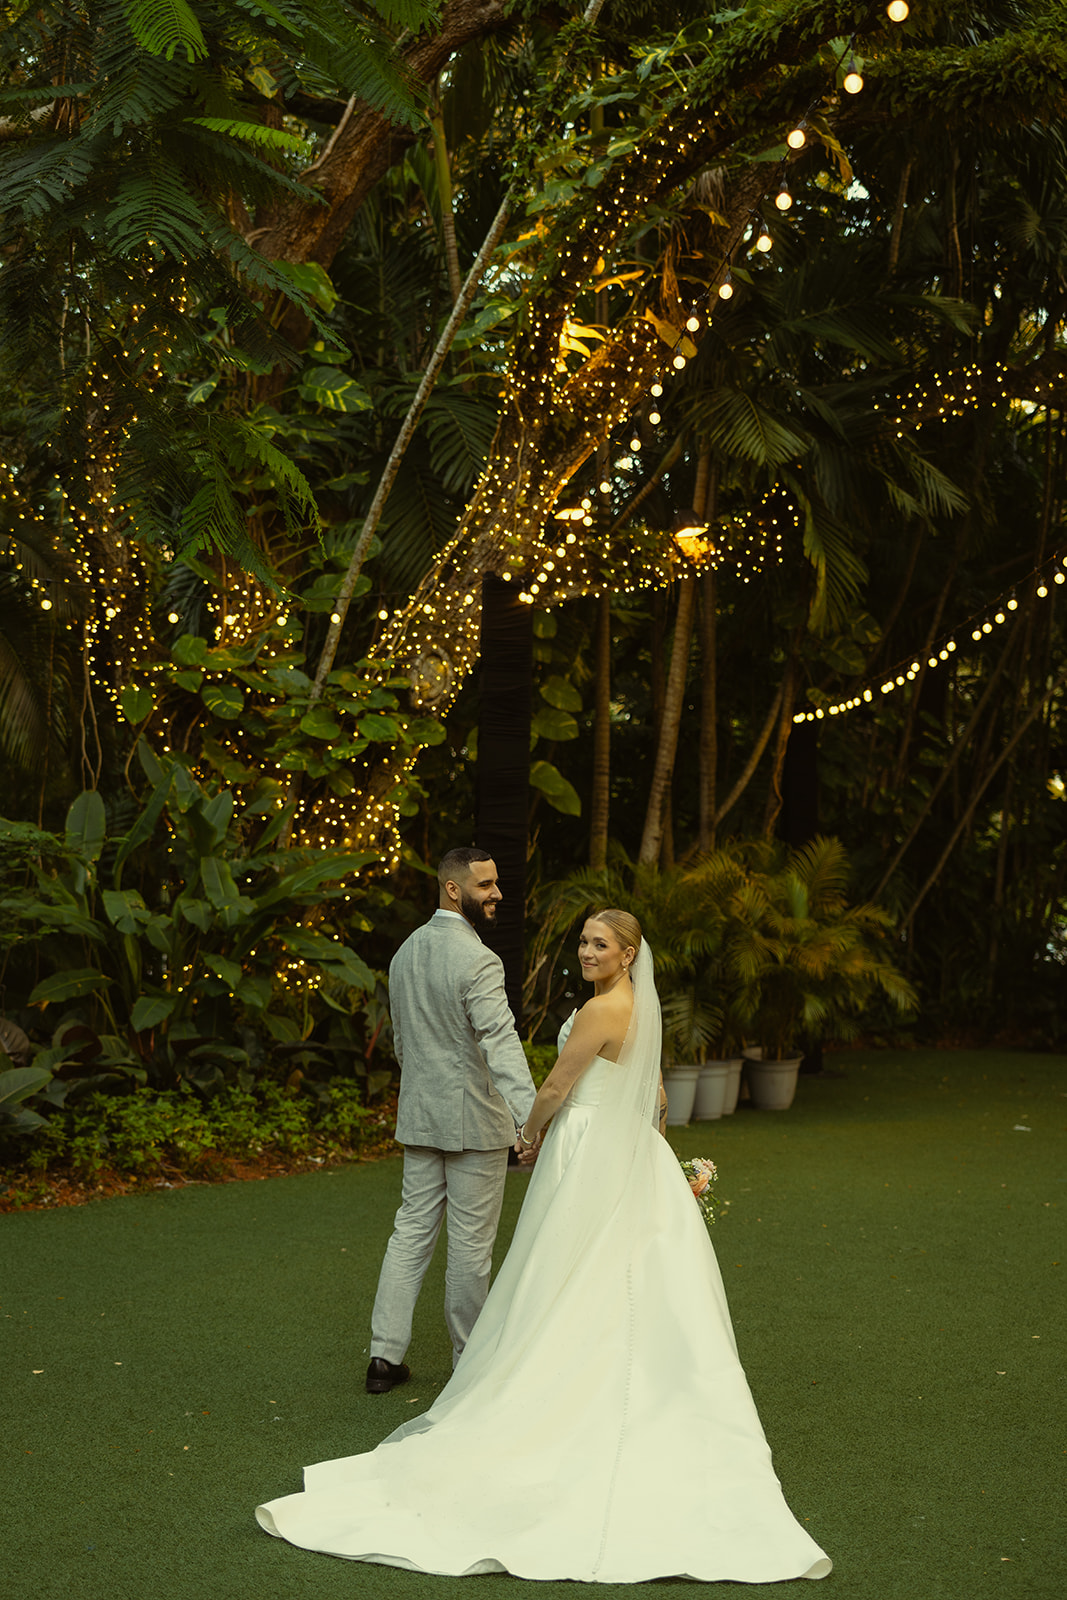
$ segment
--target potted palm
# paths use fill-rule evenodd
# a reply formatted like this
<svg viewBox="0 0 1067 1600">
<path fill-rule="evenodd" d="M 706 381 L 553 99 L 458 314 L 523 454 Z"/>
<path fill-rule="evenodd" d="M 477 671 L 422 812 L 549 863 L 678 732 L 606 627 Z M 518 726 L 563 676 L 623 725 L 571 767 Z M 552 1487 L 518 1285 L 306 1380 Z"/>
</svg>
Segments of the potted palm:
<svg viewBox="0 0 1067 1600">
<path fill-rule="evenodd" d="M 905 1013 L 916 1005 L 915 991 L 889 958 L 886 947 L 892 920 L 882 908 L 870 903 L 850 905 L 847 898 L 848 862 L 843 846 L 836 839 L 818 838 L 788 853 L 783 845 L 763 843 L 749 847 L 752 868 L 748 882 L 731 898 L 727 958 L 739 1018 L 761 1042 L 763 1059 L 747 1061 L 747 1076 L 753 1103 L 762 1109 L 786 1109 L 792 1103 L 804 1042 L 817 1038 L 846 1037 L 855 1030 L 864 1007 L 880 991 Z"/>
<path fill-rule="evenodd" d="M 537 899 L 541 922 L 529 965 L 537 977 L 552 970 L 561 941 L 570 938 L 575 923 L 597 905 L 614 904 L 635 913 L 653 950 L 664 1023 L 663 1077 L 668 1100 L 668 1124 L 684 1125 L 695 1112 L 698 1117 L 720 1116 L 729 1068 L 721 1059 L 721 1042 L 735 1031 L 724 978 L 726 909 L 730 893 L 744 879 L 744 870 L 735 848 L 712 852 L 689 866 L 667 870 L 637 869 L 617 852 L 618 865 L 599 871 L 586 869 L 545 887 Z M 699 1103 L 696 1096 L 702 1075 L 705 1081 Z M 719 1045 L 720 1059 L 709 1059 Z M 730 1110 L 736 1102 L 736 1084 Z M 542 993 L 549 986 L 541 979 Z"/>
</svg>

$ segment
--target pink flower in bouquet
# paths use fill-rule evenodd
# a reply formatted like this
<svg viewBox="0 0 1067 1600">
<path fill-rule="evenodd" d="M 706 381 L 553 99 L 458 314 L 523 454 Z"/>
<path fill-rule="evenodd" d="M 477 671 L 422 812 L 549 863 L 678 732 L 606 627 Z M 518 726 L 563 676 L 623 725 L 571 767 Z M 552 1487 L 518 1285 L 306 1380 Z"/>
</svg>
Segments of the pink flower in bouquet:
<svg viewBox="0 0 1067 1600">
<path fill-rule="evenodd" d="M 689 1179 L 689 1184 L 694 1196 L 698 1197 L 705 1191 L 709 1184 L 710 1180 L 706 1174 L 695 1175 Z"/>
</svg>

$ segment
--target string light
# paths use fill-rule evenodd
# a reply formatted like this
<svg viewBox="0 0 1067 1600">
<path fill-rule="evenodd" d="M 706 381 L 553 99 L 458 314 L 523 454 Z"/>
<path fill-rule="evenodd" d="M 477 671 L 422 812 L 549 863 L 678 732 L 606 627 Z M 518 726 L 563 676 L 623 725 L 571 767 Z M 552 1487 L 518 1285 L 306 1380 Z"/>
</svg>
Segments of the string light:
<svg viewBox="0 0 1067 1600">
<path fill-rule="evenodd" d="M 790 149 L 797 150 L 802 149 L 806 142 L 806 133 L 802 124 L 791 129 L 786 138 L 786 143 Z"/>
<path fill-rule="evenodd" d="M 1005 600 L 994 602 L 993 607 L 984 615 L 973 618 L 965 625 L 969 628 L 971 640 L 976 644 L 981 643 L 993 633 L 995 627 L 1006 623 L 1009 613 L 1018 610 L 1019 602 L 1014 587 Z M 1067 552 L 1057 552 L 1029 576 L 1036 581 L 1034 592 L 1036 598 L 1043 599 L 1049 595 L 1048 576 L 1056 584 L 1067 584 Z M 887 695 L 913 681 L 919 674 L 919 661 L 912 659 L 906 666 L 901 662 L 879 685 L 882 695 Z M 825 707 L 830 715 L 839 715 L 873 699 L 870 689 L 865 687 L 860 693 Z M 926 664 L 930 670 L 948 661 L 958 648 L 956 638 L 950 637 L 928 656 Z M 792 716 L 795 723 L 817 720 L 822 716 L 822 707 L 811 711 L 799 711 Z"/>
<path fill-rule="evenodd" d="M 890 20 L 895 23 L 902 23 L 907 17 L 909 13 L 909 6 L 906 0 L 890 0 L 887 9 L 887 14 Z"/>
</svg>

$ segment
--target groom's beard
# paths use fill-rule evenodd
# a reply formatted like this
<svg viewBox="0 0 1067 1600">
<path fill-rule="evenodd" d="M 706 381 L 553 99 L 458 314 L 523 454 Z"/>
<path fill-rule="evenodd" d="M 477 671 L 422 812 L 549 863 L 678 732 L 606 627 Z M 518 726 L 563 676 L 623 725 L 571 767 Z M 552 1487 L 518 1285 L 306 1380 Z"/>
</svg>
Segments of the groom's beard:
<svg viewBox="0 0 1067 1600">
<path fill-rule="evenodd" d="M 467 919 L 480 934 L 495 928 L 495 910 L 496 902 L 489 901 L 481 902 L 465 892 L 460 892 L 460 908 Z"/>
</svg>

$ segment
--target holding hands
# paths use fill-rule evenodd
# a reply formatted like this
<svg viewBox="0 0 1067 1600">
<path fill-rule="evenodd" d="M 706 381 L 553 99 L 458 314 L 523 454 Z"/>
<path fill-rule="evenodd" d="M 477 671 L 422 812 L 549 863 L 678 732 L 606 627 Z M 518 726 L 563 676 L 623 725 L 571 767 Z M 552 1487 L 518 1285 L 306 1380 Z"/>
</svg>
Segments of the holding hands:
<svg viewBox="0 0 1067 1600">
<path fill-rule="evenodd" d="M 534 1135 L 532 1139 L 526 1136 L 525 1124 L 517 1132 L 514 1148 L 521 1166 L 532 1166 L 536 1160 L 540 1147 L 542 1136 L 541 1131 Z"/>
</svg>

